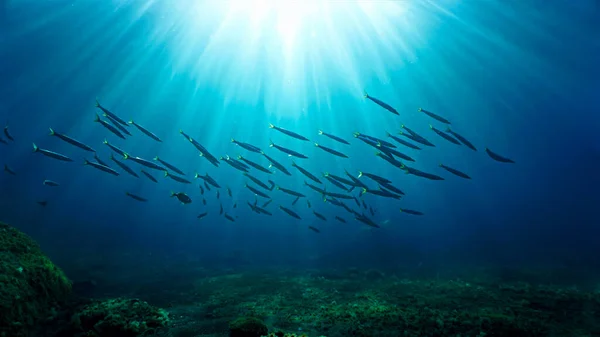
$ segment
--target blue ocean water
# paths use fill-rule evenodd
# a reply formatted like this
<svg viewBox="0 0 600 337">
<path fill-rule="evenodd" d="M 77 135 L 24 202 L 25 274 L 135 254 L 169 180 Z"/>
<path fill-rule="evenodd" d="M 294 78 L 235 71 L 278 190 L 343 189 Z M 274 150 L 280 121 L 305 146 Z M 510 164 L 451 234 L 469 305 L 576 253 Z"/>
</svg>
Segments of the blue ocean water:
<svg viewBox="0 0 600 337">
<path fill-rule="evenodd" d="M 213 261 L 231 261 L 232 256 L 256 265 L 316 266 L 325 265 L 388 267 L 398 266 L 555 265 L 598 267 L 599 144 L 598 139 L 600 28 L 596 1 L 518 2 L 468 1 L 262 3 L 258 2 L 164 1 L 56 1 L 2 1 L 0 65 L 0 123 L 6 123 L 15 140 L 0 145 L 0 162 L 17 174 L 0 174 L 0 218 L 31 234 L 56 257 L 86 250 L 100 254 L 124 250 L 139 250 L 159 254 L 185 253 Z M 386 177 L 407 194 L 399 200 L 366 194 L 360 198 L 375 210 L 372 219 L 382 227 L 374 229 L 354 219 L 354 215 L 327 202 L 303 184 L 307 178 L 291 166 L 293 159 L 269 146 L 270 141 L 309 156 L 294 161 L 315 175 L 369 172 Z M 294 197 L 272 190 L 271 216 L 257 214 L 248 207 L 256 198 L 244 185 L 250 181 L 222 160 L 218 168 L 210 164 L 178 131 L 183 130 L 217 157 L 242 155 L 266 166 L 269 161 L 230 142 L 231 138 L 257 146 L 290 169 L 291 177 L 278 172 L 268 175 L 251 169 L 253 175 L 308 195 L 293 205 Z M 374 155 L 376 150 L 353 136 L 355 131 L 393 142 L 385 133 L 398 135 L 404 124 L 437 145 L 417 151 L 395 145 L 416 160 L 413 167 L 445 177 L 441 182 L 411 176 Z M 193 184 L 180 184 L 148 169 L 160 182 L 130 176 L 111 162 L 105 139 L 133 155 L 152 160 L 156 155 L 181 169 Z M 95 100 L 128 122 L 130 118 L 162 138 L 160 144 L 130 126 L 131 136 L 121 140 L 95 121 Z M 100 158 L 121 173 L 116 177 L 82 164 L 94 155 L 48 135 L 49 126 L 94 148 Z M 454 129 L 478 147 L 476 152 L 444 140 L 429 129 L 430 124 L 444 131 L 445 125 L 417 111 L 420 106 L 450 120 Z M 219 200 L 214 189 L 201 195 L 195 172 L 212 175 L 221 185 Z M 62 162 L 33 152 L 31 144 L 72 157 L 73 162 Z M 269 123 L 302 134 L 311 141 L 300 141 L 269 128 Z M 364 91 L 396 108 L 397 116 L 363 97 Z M 496 162 L 485 154 L 486 147 L 515 161 L 512 165 Z M 471 180 L 460 179 L 437 166 L 442 163 L 471 175 Z M 314 141 L 347 154 L 349 159 L 335 157 L 315 147 Z M 169 195 L 171 191 L 187 193 L 193 202 L 185 206 Z M 352 145 L 344 145 L 318 134 L 319 129 L 347 139 Z M 281 205 L 294 210 L 302 219 L 298 221 L 277 208 Z M 400 208 L 422 211 L 423 217 L 401 213 Z M 126 191 L 149 199 L 141 203 L 126 196 Z M 45 178 L 61 183 L 57 188 L 42 185 Z M 220 205 L 235 222 L 218 215 Z M 352 199 L 347 206 L 364 213 Z M 319 220 L 312 211 L 324 214 L 328 221 Z M 139 164 L 123 161 L 139 172 Z M 374 189 L 378 185 L 361 177 Z"/>
</svg>

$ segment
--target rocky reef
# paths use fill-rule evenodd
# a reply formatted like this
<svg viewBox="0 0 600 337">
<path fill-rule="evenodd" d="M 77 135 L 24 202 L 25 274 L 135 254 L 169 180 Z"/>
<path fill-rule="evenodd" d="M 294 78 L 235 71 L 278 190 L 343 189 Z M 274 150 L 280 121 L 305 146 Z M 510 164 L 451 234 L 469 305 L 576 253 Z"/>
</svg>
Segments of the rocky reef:
<svg viewBox="0 0 600 337">
<path fill-rule="evenodd" d="M 102 301 L 94 301 L 78 309 L 73 315 L 71 319 L 70 326 L 67 331 L 62 331 L 64 335 L 87 337 L 130 337 L 154 335 L 161 329 L 167 326 L 169 322 L 168 312 L 150 305 L 146 302 L 135 299 L 110 299 Z"/>
<path fill-rule="evenodd" d="M 95 300 L 77 297 L 72 292 L 72 285 L 61 269 L 54 265 L 31 237 L 6 224 L 0 222 L 0 337 L 54 336 L 59 337 L 132 337 L 156 335 L 170 323 L 168 313 L 141 300 L 120 298 L 115 299 Z"/>
<path fill-rule="evenodd" d="M 31 331 L 42 321 L 51 320 L 57 311 L 57 307 L 63 302 L 68 299 L 71 293 L 71 283 L 62 271 L 49 260 L 35 241 L 27 235 L 8 225 L 0 222 L 0 336 L 12 337 L 29 336 Z"/>
</svg>

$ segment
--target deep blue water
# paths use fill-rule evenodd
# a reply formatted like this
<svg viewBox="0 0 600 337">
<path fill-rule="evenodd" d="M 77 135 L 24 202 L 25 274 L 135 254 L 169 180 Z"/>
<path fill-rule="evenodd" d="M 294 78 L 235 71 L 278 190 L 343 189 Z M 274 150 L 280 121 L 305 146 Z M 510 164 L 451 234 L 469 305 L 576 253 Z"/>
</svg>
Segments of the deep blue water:
<svg viewBox="0 0 600 337">
<path fill-rule="evenodd" d="M 321 7 L 295 26 L 276 29 L 278 19 L 268 14 L 261 20 L 217 2 L 121 1 L 4 1 L 1 12 L 0 69 L 0 123 L 6 122 L 16 141 L 0 145 L 0 164 L 9 166 L 17 175 L 0 174 L 0 218 L 30 233 L 51 251 L 68 253 L 84 247 L 101 254 L 113 250 L 147 250 L 160 254 L 184 252 L 216 260 L 240 255 L 256 264 L 334 263 L 379 266 L 431 264 L 578 264 L 598 267 L 600 137 L 599 94 L 600 9 L 595 1 L 519 2 L 465 1 L 374 3 L 361 9 L 355 2 L 333 5 L 329 14 Z M 304 176 L 291 166 L 291 159 L 269 146 L 269 140 L 308 155 L 295 161 L 319 177 L 325 171 L 337 174 L 371 172 L 388 178 L 407 195 L 398 201 L 366 194 L 363 199 L 377 211 L 373 219 L 383 227 L 371 230 L 340 208 L 323 202 L 318 194 L 303 186 Z M 184 170 L 191 181 L 195 172 L 209 173 L 223 186 L 231 187 L 233 199 L 222 188 L 217 201 L 214 190 L 200 196 L 198 179 L 185 186 L 154 172 L 159 184 L 121 172 L 118 178 L 82 164 L 94 156 L 48 135 L 49 126 L 92 146 L 108 164 L 111 151 L 101 142 L 105 139 L 134 155 L 149 159 L 157 155 Z M 218 157 L 243 155 L 266 166 L 269 162 L 230 143 L 231 138 L 257 145 L 292 171 L 291 178 L 276 171 L 270 178 L 283 187 L 295 189 L 307 195 L 312 208 L 303 199 L 291 207 L 294 198 L 273 190 L 272 217 L 252 213 L 246 203 L 255 197 L 243 186 L 247 179 L 224 162 L 216 169 L 179 132 L 180 128 Z M 443 176 L 445 181 L 431 181 L 411 176 L 375 157 L 375 150 L 352 136 L 355 131 L 389 140 L 385 132 L 397 133 L 403 123 L 437 145 L 418 151 L 397 147 L 415 158 L 414 167 Z M 133 119 L 163 139 L 159 144 L 131 127 L 132 136 L 122 141 L 95 122 L 95 98 L 125 120 Z M 443 125 L 416 111 L 420 106 L 450 119 L 453 128 L 479 148 L 477 152 L 447 142 L 429 130 L 429 123 L 443 129 Z M 60 162 L 32 152 L 32 144 L 70 156 L 75 162 Z M 397 108 L 399 117 L 363 98 L 363 90 Z M 269 123 L 300 133 L 312 142 L 298 141 L 268 128 Z M 484 153 L 485 146 L 516 161 L 515 165 L 495 162 Z M 313 146 L 315 141 L 348 154 L 350 159 L 335 158 Z M 470 174 L 469 181 L 451 175 L 437 167 L 440 162 Z M 351 141 L 351 146 L 339 144 L 316 133 L 321 129 Z M 194 201 L 184 206 L 170 196 L 170 191 L 186 192 Z M 304 219 L 296 221 L 277 208 L 279 204 L 293 209 Z M 237 220 L 234 224 L 218 214 L 219 202 Z M 128 191 L 150 199 L 142 204 L 124 195 Z M 423 211 L 424 217 L 400 213 L 400 207 Z M 42 186 L 43 179 L 58 181 L 59 187 Z M 329 217 L 324 223 L 312 214 L 313 209 Z M 349 221 L 345 224 L 332 220 L 336 214 Z M 210 215 L 199 221 L 196 216 L 205 211 Z M 284 40 L 295 27 L 295 39 Z M 321 234 L 313 233 L 307 226 L 319 227 Z M 266 183 L 268 176 L 252 171 Z"/>
</svg>

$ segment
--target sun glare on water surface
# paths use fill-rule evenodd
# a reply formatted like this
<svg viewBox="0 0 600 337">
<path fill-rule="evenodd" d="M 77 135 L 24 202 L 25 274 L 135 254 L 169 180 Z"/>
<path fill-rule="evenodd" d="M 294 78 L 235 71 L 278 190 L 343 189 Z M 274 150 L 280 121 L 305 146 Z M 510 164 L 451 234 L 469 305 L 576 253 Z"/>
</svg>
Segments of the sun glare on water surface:
<svg viewBox="0 0 600 337">
<path fill-rule="evenodd" d="M 173 56 L 173 73 L 190 73 L 196 81 L 218 87 L 223 94 L 225 103 L 235 100 L 253 103 L 261 101 L 275 110 L 282 98 L 301 107 L 307 104 L 308 97 L 328 106 L 331 91 L 342 82 L 348 91 L 361 95 L 364 86 L 362 73 L 372 78 L 375 74 L 383 83 L 388 81 L 388 73 L 415 59 L 407 42 L 409 37 L 415 38 L 413 24 L 417 10 L 404 1 L 376 1 L 360 0 L 344 1 L 240 0 L 236 1 L 169 1 L 169 7 L 158 1 L 148 5 L 146 9 L 159 5 L 162 14 L 156 24 L 156 40 L 164 40 Z"/>
</svg>

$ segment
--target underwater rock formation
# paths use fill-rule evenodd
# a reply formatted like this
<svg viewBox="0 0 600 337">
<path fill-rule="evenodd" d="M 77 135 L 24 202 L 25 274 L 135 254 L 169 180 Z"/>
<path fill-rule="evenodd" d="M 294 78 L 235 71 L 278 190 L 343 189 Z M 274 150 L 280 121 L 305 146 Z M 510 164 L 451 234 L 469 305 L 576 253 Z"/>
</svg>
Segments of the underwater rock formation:
<svg viewBox="0 0 600 337">
<path fill-rule="evenodd" d="M 0 336 L 14 337 L 29 336 L 38 322 L 52 318 L 59 303 L 67 299 L 71 292 L 71 283 L 60 269 L 53 264 L 45 255 L 37 243 L 27 235 L 8 225 L 0 222 Z"/>
<path fill-rule="evenodd" d="M 250 317 L 240 317 L 229 323 L 229 337 L 260 337 L 268 334 L 268 329 L 265 323 L 258 318 Z"/>
<path fill-rule="evenodd" d="M 158 330 L 169 325 L 169 320 L 168 313 L 162 309 L 150 305 L 146 302 L 135 299 L 109 299 L 111 300 L 97 301 L 86 305 L 73 315 L 71 322 L 72 336 L 99 337 L 131 337 L 152 335 Z"/>
</svg>

